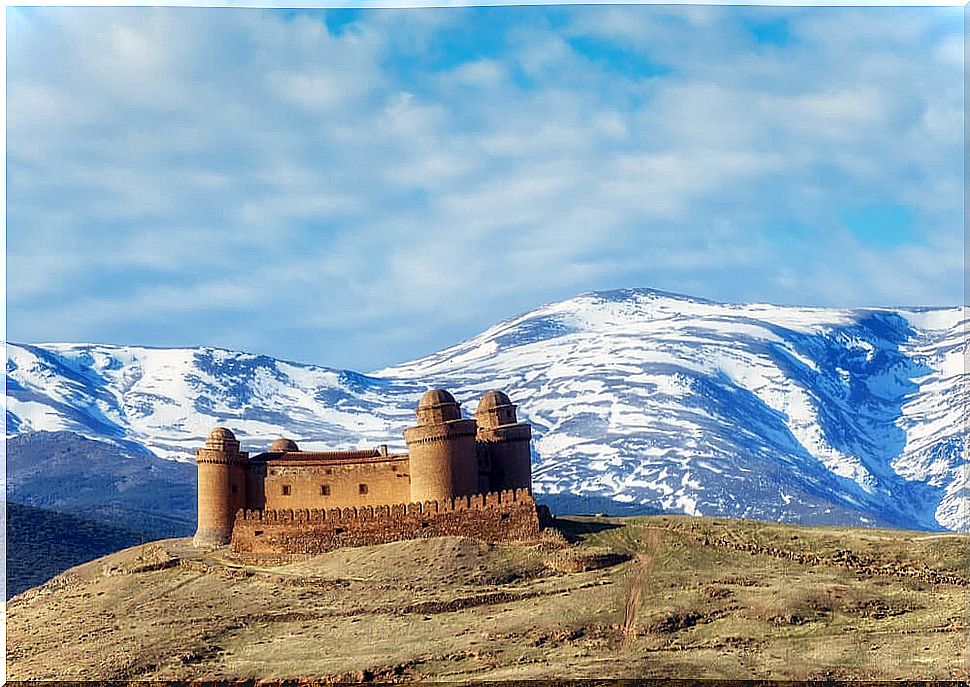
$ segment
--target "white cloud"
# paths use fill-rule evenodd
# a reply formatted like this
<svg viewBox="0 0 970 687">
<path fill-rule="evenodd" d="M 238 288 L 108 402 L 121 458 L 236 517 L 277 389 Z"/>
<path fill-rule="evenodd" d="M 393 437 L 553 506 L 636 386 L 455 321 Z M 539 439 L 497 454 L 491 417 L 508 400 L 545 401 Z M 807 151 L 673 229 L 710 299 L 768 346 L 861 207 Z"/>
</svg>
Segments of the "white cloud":
<svg viewBox="0 0 970 687">
<path fill-rule="evenodd" d="M 522 21 L 492 24 L 479 9 L 368 12 L 332 33 L 319 13 L 221 9 L 13 9 L 8 13 L 9 309 L 12 339 L 103 339 L 120 335 L 152 344 L 165 328 L 165 341 L 249 341 L 265 352 L 328 364 L 371 368 L 428 352 L 544 301 L 591 289 L 642 285 L 726 298 L 825 304 L 952 303 L 962 295 L 962 151 L 962 19 L 943 10 L 668 7 L 491 8 L 488 12 L 521 13 Z M 849 208 L 882 202 L 905 203 L 918 221 L 908 245 L 867 246 L 848 234 L 839 217 Z M 761 21 L 782 24 L 780 43 L 759 45 L 749 27 Z"/>
<path fill-rule="evenodd" d="M 487 89 L 497 87 L 504 84 L 508 76 L 506 67 L 496 60 L 484 58 L 461 64 L 446 75 L 444 82 L 460 86 Z"/>
</svg>

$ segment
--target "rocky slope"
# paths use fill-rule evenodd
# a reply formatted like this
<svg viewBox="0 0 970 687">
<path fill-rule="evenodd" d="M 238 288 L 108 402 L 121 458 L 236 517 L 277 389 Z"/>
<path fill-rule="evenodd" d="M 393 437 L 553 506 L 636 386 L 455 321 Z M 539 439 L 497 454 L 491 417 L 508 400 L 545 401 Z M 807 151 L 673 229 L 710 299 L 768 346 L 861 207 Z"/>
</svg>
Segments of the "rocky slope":
<svg viewBox="0 0 970 687">
<path fill-rule="evenodd" d="M 411 423 L 418 396 L 430 386 L 447 386 L 472 412 L 477 398 L 490 387 L 506 388 L 535 429 L 533 462 L 536 492 L 556 496 L 566 509 L 575 497 L 632 508 L 813 523 L 852 523 L 934 529 L 968 530 L 970 493 L 966 452 L 967 355 L 967 309 L 834 309 L 725 304 L 643 289 L 587 294 L 510 319 L 461 344 L 419 360 L 366 375 L 218 349 L 159 349 L 80 344 L 9 345 L 7 363 L 7 436 L 42 430 L 66 430 L 115 442 L 119 447 L 184 461 L 216 423 L 233 427 L 246 449 L 260 450 L 281 433 L 308 447 L 370 447 L 383 442 L 403 449 L 402 429 Z"/>
</svg>

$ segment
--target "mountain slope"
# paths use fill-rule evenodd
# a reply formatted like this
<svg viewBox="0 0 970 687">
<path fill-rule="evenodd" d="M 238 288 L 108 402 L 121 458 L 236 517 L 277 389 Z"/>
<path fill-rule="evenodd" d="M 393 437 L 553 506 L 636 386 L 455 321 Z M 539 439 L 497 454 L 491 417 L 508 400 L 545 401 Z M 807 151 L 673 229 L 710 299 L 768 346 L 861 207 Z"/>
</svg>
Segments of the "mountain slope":
<svg viewBox="0 0 970 687">
<path fill-rule="evenodd" d="M 848 522 L 967 530 L 969 498 L 964 418 L 967 399 L 966 309 L 834 309 L 724 304 L 642 289 L 586 294 L 508 320 L 463 343 L 417 361 L 365 375 L 214 349 L 156 349 L 73 344 L 8 347 L 8 432 L 63 429 L 142 445 L 161 456 L 186 460 L 213 424 L 229 424 L 248 448 L 259 450 L 278 434 L 290 435 L 306 447 L 402 446 L 401 431 L 412 422 L 416 399 L 429 386 L 445 386 L 470 405 L 488 388 L 505 388 L 520 406 L 520 416 L 534 424 L 534 478 L 537 493 L 581 495 L 645 508 L 813 523 Z"/>
<path fill-rule="evenodd" d="M 863 309 L 853 310 L 721 304 L 643 289 L 583 295 L 509 320 L 464 343 L 418 361 L 378 372 L 392 378 L 451 382 L 458 388 L 474 388 L 490 378 L 507 379 L 510 392 L 541 430 L 535 476 L 539 491 L 609 494 L 621 500 L 655 503 L 672 510 L 799 521 L 806 512 L 814 522 L 849 518 L 851 510 L 888 523 L 966 529 L 967 509 L 964 415 L 967 398 L 965 311 L 959 308 L 910 310 Z"/>
<path fill-rule="evenodd" d="M 10 437 L 6 443 L 7 497 L 8 501 L 54 510 L 125 527 L 158 538 L 189 535 L 195 531 L 197 503 L 195 466 L 182 462 L 158 459 L 143 449 L 132 451 L 107 442 L 94 440 L 67 431 L 47 432 L 41 431 Z"/>
<path fill-rule="evenodd" d="M 8 502 L 6 526 L 6 566 L 7 574 L 6 595 L 8 599 L 13 596 L 42 583 L 67 569 L 121 549 L 136 545 L 145 540 L 145 535 L 105 523 L 45 509 Z"/>
</svg>

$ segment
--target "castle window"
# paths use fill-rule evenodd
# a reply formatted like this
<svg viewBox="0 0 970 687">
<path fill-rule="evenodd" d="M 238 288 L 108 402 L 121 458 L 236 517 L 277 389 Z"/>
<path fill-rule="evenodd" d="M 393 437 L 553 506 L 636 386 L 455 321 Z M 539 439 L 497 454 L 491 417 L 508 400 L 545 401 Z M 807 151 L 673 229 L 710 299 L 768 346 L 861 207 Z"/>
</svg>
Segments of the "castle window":
<svg viewBox="0 0 970 687">
<path fill-rule="evenodd" d="M 359 494 L 363 495 L 368 493 L 368 488 L 367 484 L 361 482 L 358 486 L 358 490 Z"/>
<path fill-rule="evenodd" d="M 330 485 L 321 485 L 320 488 L 320 494 L 323 496 L 329 496 L 331 492 L 331 490 Z"/>
<path fill-rule="evenodd" d="M 231 484 L 231 493 L 236 494 L 237 492 L 237 485 L 233 484 L 232 486 Z"/>
<path fill-rule="evenodd" d="M 287 496 L 291 494 L 291 486 L 289 485 L 282 485 L 282 495 Z"/>
</svg>

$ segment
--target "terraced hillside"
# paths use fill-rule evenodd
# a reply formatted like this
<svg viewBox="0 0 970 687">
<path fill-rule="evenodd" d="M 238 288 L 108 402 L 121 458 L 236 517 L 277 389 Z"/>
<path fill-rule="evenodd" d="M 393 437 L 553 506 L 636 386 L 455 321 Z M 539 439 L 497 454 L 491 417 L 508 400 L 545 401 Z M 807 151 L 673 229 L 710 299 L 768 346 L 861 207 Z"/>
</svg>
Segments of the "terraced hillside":
<svg viewBox="0 0 970 687">
<path fill-rule="evenodd" d="M 575 518 L 559 521 L 570 544 L 554 537 L 533 545 L 489 546 L 464 538 L 439 538 L 336 551 L 301 563 L 278 567 L 243 566 L 227 559 L 225 548 L 202 554 L 183 540 L 169 540 L 129 549 L 76 568 L 11 600 L 7 612 L 9 679 L 69 679 L 312 678 L 390 681 L 574 677 L 939 678 L 968 678 L 966 603 L 970 580 L 970 539 L 966 535 L 841 528 L 809 528 L 758 522 L 670 516 Z"/>
</svg>

